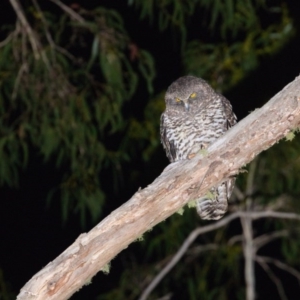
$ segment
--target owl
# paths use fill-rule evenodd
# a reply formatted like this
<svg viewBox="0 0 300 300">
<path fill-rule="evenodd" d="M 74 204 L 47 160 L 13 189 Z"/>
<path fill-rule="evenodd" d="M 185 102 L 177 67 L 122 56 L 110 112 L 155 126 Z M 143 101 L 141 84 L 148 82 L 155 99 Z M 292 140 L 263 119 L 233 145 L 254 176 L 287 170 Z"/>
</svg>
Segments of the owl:
<svg viewBox="0 0 300 300">
<path fill-rule="evenodd" d="M 170 85 L 166 92 L 165 98 L 166 108 L 161 117 L 160 132 L 161 140 L 167 156 L 170 162 L 192 158 L 203 149 L 205 149 L 236 123 L 236 117 L 232 110 L 230 102 L 222 95 L 214 91 L 208 83 L 202 79 L 192 76 L 185 76 L 178 79 Z M 196 208 L 198 213 L 202 219 L 213 220 L 218 220 L 227 212 L 228 200 L 234 187 L 235 178 L 231 178 L 212 188 L 205 196 L 196 200 Z"/>
</svg>

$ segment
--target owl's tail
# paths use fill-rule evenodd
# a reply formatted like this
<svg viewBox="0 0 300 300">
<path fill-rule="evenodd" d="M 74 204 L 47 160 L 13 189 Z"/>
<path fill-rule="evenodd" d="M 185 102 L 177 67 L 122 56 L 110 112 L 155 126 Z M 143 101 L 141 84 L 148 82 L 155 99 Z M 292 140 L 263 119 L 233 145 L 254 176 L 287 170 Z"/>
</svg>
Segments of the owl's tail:
<svg viewBox="0 0 300 300">
<path fill-rule="evenodd" d="M 196 206 L 197 212 L 202 219 L 209 220 L 217 220 L 223 217 L 227 210 L 228 206 L 228 198 L 230 197 L 233 187 L 228 190 L 228 184 L 231 185 L 229 182 L 224 182 L 217 187 L 213 187 L 205 196 L 200 198 L 196 200 Z"/>
</svg>

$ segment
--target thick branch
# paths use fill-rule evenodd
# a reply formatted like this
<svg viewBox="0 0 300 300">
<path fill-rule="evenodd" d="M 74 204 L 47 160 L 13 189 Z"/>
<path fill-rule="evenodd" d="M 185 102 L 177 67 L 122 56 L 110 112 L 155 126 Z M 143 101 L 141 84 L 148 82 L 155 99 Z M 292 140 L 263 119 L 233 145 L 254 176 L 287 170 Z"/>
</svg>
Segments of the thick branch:
<svg viewBox="0 0 300 300">
<path fill-rule="evenodd" d="M 177 211 L 189 201 L 205 194 L 207 190 L 230 176 L 238 173 L 240 168 L 248 163 L 260 152 L 270 147 L 293 129 L 298 128 L 300 123 L 300 76 L 270 100 L 266 105 L 254 112 L 231 129 L 208 149 L 208 155 L 203 158 L 199 155 L 190 160 L 177 162 L 169 165 L 153 183 L 144 189 L 136 192 L 129 201 L 113 212 L 88 233 L 81 234 L 76 241 L 59 256 L 33 277 L 21 290 L 18 299 L 67 299 L 89 280 L 121 251 L 145 232 Z M 274 217 L 279 213 L 274 212 Z"/>
</svg>

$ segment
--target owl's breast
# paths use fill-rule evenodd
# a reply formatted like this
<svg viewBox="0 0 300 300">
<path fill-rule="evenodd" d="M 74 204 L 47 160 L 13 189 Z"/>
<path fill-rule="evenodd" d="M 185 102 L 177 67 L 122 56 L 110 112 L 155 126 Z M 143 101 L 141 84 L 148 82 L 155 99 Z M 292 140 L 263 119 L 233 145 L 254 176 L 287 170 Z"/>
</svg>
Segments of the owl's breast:
<svg viewBox="0 0 300 300">
<path fill-rule="evenodd" d="M 166 137 L 174 146 L 176 150 L 176 157 L 175 161 L 189 158 L 190 155 L 195 154 L 212 143 L 225 132 L 224 117 L 222 114 L 217 112 L 210 113 L 201 112 L 193 116 L 189 115 L 181 116 L 183 115 L 177 117 L 173 115 L 171 118 L 166 118 L 165 123 Z"/>
</svg>

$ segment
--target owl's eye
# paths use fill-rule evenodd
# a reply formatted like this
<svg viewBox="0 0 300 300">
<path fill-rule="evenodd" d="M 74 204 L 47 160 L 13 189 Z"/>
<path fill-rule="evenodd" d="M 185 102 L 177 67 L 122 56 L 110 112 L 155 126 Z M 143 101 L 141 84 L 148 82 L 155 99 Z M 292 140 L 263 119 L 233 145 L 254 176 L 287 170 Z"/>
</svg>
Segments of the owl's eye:
<svg viewBox="0 0 300 300">
<path fill-rule="evenodd" d="M 191 98 L 193 99 L 194 98 L 198 95 L 194 92 L 194 93 L 191 94 L 190 97 Z"/>
<path fill-rule="evenodd" d="M 181 100 L 180 99 L 176 97 L 175 99 L 177 103 L 181 102 Z"/>
</svg>

